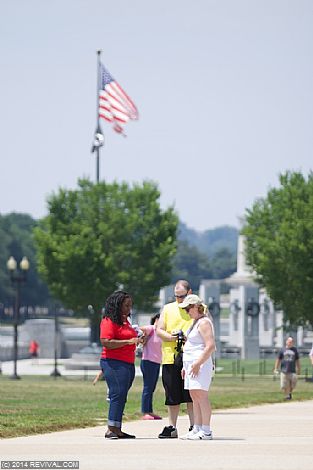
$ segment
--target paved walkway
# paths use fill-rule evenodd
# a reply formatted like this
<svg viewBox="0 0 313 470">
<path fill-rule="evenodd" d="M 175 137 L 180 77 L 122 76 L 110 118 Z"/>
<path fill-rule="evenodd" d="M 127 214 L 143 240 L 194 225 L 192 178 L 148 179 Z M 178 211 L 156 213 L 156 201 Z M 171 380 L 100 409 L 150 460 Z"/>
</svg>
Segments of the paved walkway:
<svg viewBox="0 0 313 470">
<path fill-rule="evenodd" d="M 215 440 L 198 442 L 176 439 L 162 440 L 155 438 L 167 421 L 138 421 L 125 424 L 124 431 L 136 434 L 137 439 L 112 441 L 104 439 L 104 426 L 18 438 L 0 440 L 0 460 L 51 460 L 72 460 L 79 461 L 81 470 L 113 469 L 120 470 L 194 470 L 313 470 L 313 400 L 304 402 L 288 402 L 242 409 L 215 411 L 212 420 L 212 427 Z M 186 432 L 188 425 L 187 417 L 179 418 L 178 429 L 182 435 Z"/>
</svg>

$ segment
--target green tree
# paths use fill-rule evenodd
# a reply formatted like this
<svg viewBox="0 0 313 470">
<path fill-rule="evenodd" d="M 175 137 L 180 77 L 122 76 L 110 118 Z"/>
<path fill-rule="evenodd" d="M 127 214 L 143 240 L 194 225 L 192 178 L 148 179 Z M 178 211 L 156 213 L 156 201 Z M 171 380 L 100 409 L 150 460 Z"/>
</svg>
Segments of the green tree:
<svg viewBox="0 0 313 470">
<path fill-rule="evenodd" d="M 11 304 L 14 298 L 14 291 L 10 282 L 9 274 L 7 271 L 6 264 L 9 257 L 13 256 L 19 264 L 23 256 L 27 256 L 30 263 L 30 269 L 27 276 L 27 284 L 23 287 L 21 300 L 23 305 L 47 305 L 49 297 L 49 292 L 47 287 L 42 281 L 38 275 L 36 267 L 36 256 L 32 232 L 37 223 L 29 214 L 13 213 L 5 215 L 0 215 L 0 244 L 1 248 L 0 253 L 0 303 Z"/>
<path fill-rule="evenodd" d="M 313 323 L 313 176 L 311 172 L 306 179 L 300 172 L 288 172 L 280 176 L 280 187 L 269 190 L 267 197 L 256 201 L 251 209 L 246 210 L 246 222 L 242 232 L 247 238 L 247 261 L 255 270 L 258 274 L 260 283 L 264 286 L 275 303 L 280 305 L 284 312 L 286 320 L 293 324 Z"/>
<path fill-rule="evenodd" d="M 95 312 L 92 318 L 93 331 L 98 327 L 99 313 L 107 296 L 121 286 L 132 294 L 136 309 L 150 309 L 158 295 L 159 288 L 170 281 L 171 262 L 176 250 L 176 234 L 178 219 L 172 208 L 162 212 L 159 203 L 160 194 L 156 184 L 146 181 L 141 185 L 135 185 L 131 188 L 126 184 L 110 184 L 102 183 L 95 185 L 87 180 L 79 180 L 77 190 L 68 190 L 60 189 L 58 193 L 51 195 L 48 200 L 49 215 L 42 221 L 41 226 L 35 229 L 35 237 L 38 253 L 38 267 L 53 294 L 67 307 L 80 314 L 86 315 L 88 305 L 92 304 Z"/>
<path fill-rule="evenodd" d="M 228 226 L 222 226 L 202 231 L 192 229 L 182 222 L 179 223 L 178 238 L 179 241 L 187 241 L 189 245 L 194 246 L 202 253 L 207 255 L 210 259 L 217 252 L 225 248 L 227 248 L 231 254 L 236 254 L 238 237 L 238 229 Z"/>
<path fill-rule="evenodd" d="M 214 254 L 210 260 L 211 270 L 212 268 L 212 274 L 214 279 L 224 279 L 229 276 L 236 271 L 236 253 L 233 253 L 226 247 L 217 250 Z"/>
<path fill-rule="evenodd" d="M 174 260 L 174 264 L 172 274 L 171 283 L 175 283 L 179 279 L 188 279 L 193 290 L 198 290 L 201 279 L 207 279 L 212 277 L 212 270 L 210 267 L 209 261 L 207 256 L 199 251 L 195 246 L 191 246 L 187 241 L 181 240 L 178 244 L 178 248 Z"/>
</svg>

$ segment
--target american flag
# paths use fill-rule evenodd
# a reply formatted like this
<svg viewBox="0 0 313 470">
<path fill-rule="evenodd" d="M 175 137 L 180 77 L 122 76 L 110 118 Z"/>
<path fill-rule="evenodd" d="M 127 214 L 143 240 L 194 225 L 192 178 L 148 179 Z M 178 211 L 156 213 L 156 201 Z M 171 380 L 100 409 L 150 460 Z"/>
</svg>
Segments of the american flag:
<svg viewBox="0 0 313 470">
<path fill-rule="evenodd" d="M 113 129 L 118 133 L 125 135 L 124 132 L 123 125 L 130 120 L 135 120 L 139 117 L 137 108 L 131 99 L 120 86 L 107 70 L 101 62 L 100 64 L 100 79 L 99 102 L 99 116 L 113 124 Z"/>
</svg>

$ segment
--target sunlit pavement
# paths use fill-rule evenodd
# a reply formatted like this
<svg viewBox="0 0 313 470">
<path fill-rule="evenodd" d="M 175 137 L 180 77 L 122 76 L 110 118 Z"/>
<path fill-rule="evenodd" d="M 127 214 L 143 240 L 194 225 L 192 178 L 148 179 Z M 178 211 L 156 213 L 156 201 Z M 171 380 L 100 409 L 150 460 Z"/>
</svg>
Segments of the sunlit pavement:
<svg viewBox="0 0 313 470">
<path fill-rule="evenodd" d="M 0 452 L 1 460 L 53 461 L 79 461 L 80 469 L 92 470 L 109 468 L 119 470 L 152 470 L 156 469 L 203 470 L 285 470 L 289 468 L 295 470 L 313 470 L 313 400 L 304 402 L 287 402 L 271 405 L 266 405 L 242 409 L 218 410 L 213 413 L 212 426 L 214 441 L 187 441 L 179 439 L 158 439 L 157 435 L 167 423 L 166 419 L 159 421 L 138 421 L 125 424 L 124 430 L 137 436 L 135 440 L 108 440 L 104 438 L 105 429 L 103 426 L 18 438 L 0 440 Z M 186 433 L 188 426 L 188 417 L 179 418 L 178 430 L 181 435 Z"/>
</svg>

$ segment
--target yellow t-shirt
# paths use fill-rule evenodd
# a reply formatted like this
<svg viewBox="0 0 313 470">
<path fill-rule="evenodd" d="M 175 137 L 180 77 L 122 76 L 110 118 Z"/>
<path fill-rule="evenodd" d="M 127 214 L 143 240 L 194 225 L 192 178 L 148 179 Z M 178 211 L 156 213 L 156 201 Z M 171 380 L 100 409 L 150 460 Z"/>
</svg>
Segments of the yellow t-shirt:
<svg viewBox="0 0 313 470">
<path fill-rule="evenodd" d="M 179 305 L 176 301 L 165 305 L 163 310 L 164 322 L 164 327 L 165 331 L 171 334 L 173 330 L 181 330 L 185 333 L 192 324 L 193 321 L 185 310 L 179 307 Z M 175 349 L 177 342 L 172 342 L 162 341 L 162 364 L 174 364 L 174 359 Z"/>
</svg>

